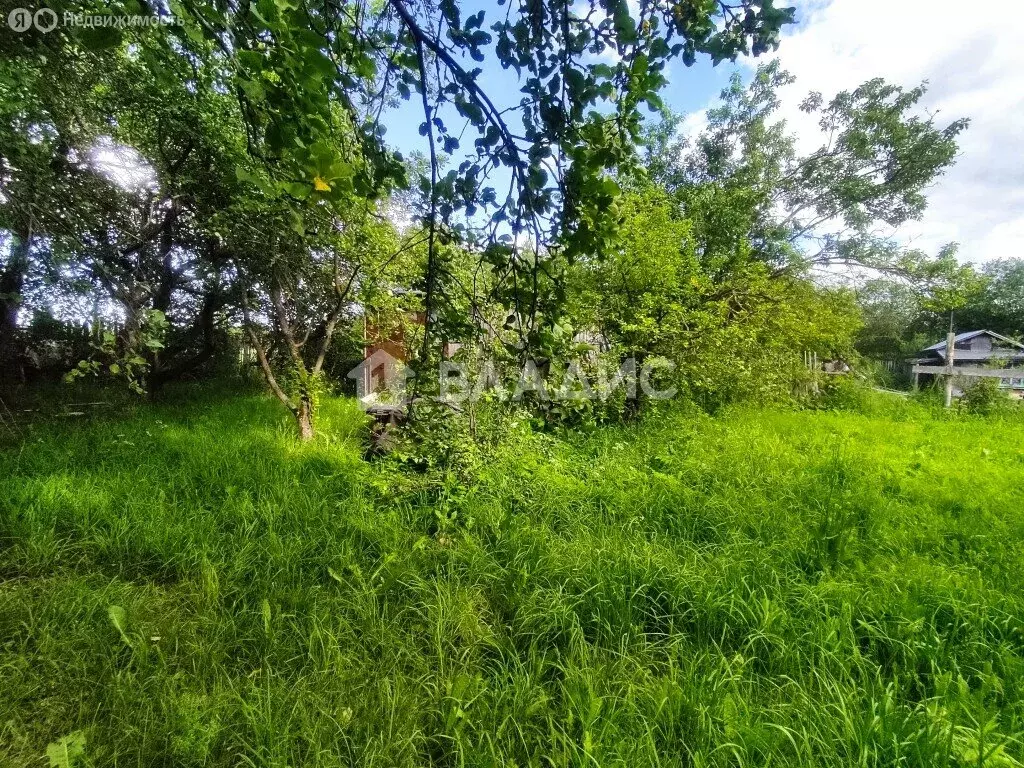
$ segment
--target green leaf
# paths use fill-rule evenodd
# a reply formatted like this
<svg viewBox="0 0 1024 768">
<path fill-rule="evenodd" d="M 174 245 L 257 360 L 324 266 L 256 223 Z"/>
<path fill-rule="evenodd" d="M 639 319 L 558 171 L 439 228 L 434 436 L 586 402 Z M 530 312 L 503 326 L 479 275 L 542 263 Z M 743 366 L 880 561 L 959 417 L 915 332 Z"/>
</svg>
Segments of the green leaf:
<svg viewBox="0 0 1024 768">
<path fill-rule="evenodd" d="M 48 745 L 46 751 L 46 755 L 49 760 L 50 768 L 76 768 L 79 764 L 79 760 L 84 754 L 86 742 L 86 737 L 82 731 L 76 731 Z"/>
<path fill-rule="evenodd" d="M 294 37 L 308 47 L 319 49 L 324 47 L 328 42 L 323 35 L 311 29 L 305 28 L 293 30 Z"/>
<path fill-rule="evenodd" d="M 478 126 L 484 122 L 484 113 L 482 108 L 475 102 L 461 100 L 456 102 L 456 107 L 460 114 Z"/>
<path fill-rule="evenodd" d="M 308 183 L 294 182 L 291 182 L 283 184 L 283 189 L 287 194 L 300 200 L 304 200 L 311 194 L 312 188 Z"/>
<path fill-rule="evenodd" d="M 652 59 L 669 57 L 670 52 L 669 47 L 665 39 L 659 36 L 654 39 L 651 44 L 649 54 Z"/>
<path fill-rule="evenodd" d="M 236 166 L 235 170 L 237 179 L 242 182 L 247 182 L 259 185 L 260 181 L 256 176 L 241 166 Z"/>
<path fill-rule="evenodd" d="M 320 73 L 326 77 L 332 78 L 337 74 L 337 69 L 334 63 L 330 58 L 320 51 L 316 50 L 309 53 L 308 60 L 316 69 Z"/>
<path fill-rule="evenodd" d="M 373 78 L 376 74 L 376 63 L 373 58 L 367 55 L 362 55 L 354 58 L 352 62 L 353 70 L 356 75 L 362 78 L 367 79 Z"/>
<path fill-rule="evenodd" d="M 301 214 L 293 210 L 288 212 L 289 225 L 292 230 L 301 237 L 305 235 L 305 227 L 304 220 Z"/>
<path fill-rule="evenodd" d="M 238 53 L 238 58 L 245 68 L 255 71 L 260 71 L 263 65 L 264 59 L 262 54 L 256 51 L 248 50 L 243 50 Z"/>
<path fill-rule="evenodd" d="M 113 48 L 121 42 L 121 32 L 113 27 L 105 26 L 84 29 L 81 33 L 80 37 L 82 44 L 87 48 L 91 50 L 101 50 Z"/>
<path fill-rule="evenodd" d="M 272 613 L 271 606 L 268 599 L 264 598 L 261 602 L 261 612 L 265 633 L 269 635 L 271 629 L 272 619 Z"/>
<path fill-rule="evenodd" d="M 260 19 L 269 25 L 278 20 L 278 9 L 276 4 L 271 0 L 258 0 L 255 7 L 255 11 Z"/>
<path fill-rule="evenodd" d="M 115 628 L 125 643 L 130 646 L 132 644 L 126 632 L 127 622 L 127 616 L 124 608 L 117 605 L 112 605 L 108 607 L 108 617 Z"/>
<path fill-rule="evenodd" d="M 239 164 L 236 168 L 236 176 L 240 182 L 245 182 L 250 183 L 257 187 L 260 191 L 269 196 L 272 196 L 274 191 L 273 185 L 263 178 L 249 171 Z"/>
<path fill-rule="evenodd" d="M 327 171 L 328 178 L 332 179 L 351 178 L 354 174 L 354 167 L 349 163 L 340 160 L 330 165 Z"/>
<path fill-rule="evenodd" d="M 258 103 L 264 101 L 266 94 L 265 90 L 261 84 L 257 82 L 243 78 L 238 78 L 239 85 L 250 101 Z"/>
</svg>

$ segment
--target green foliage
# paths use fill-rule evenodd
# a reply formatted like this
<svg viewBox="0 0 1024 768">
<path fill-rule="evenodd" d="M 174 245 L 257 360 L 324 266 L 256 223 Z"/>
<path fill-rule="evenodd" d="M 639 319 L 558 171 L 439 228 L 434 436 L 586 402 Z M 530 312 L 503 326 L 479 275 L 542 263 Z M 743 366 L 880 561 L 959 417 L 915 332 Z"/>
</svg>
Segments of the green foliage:
<svg viewBox="0 0 1024 768">
<path fill-rule="evenodd" d="M 85 735 L 79 730 L 48 745 L 46 751 L 46 756 L 49 761 L 50 768 L 75 768 L 81 764 L 79 759 L 84 756 L 86 743 Z"/>
<path fill-rule="evenodd" d="M 655 189 L 648 189 L 630 195 L 621 206 L 622 224 L 619 231 L 622 248 L 604 261 L 587 265 L 580 270 L 580 280 L 586 293 L 579 299 L 597 314 L 597 326 L 613 335 L 625 354 L 648 351 L 657 355 L 679 343 L 694 295 L 698 294 L 702 278 L 692 244 L 689 224 L 677 216 L 667 194 Z"/>
<path fill-rule="evenodd" d="M 804 284 L 802 245 L 823 221 L 842 220 L 862 236 L 875 221 L 897 224 L 921 213 L 921 189 L 952 161 L 963 120 L 942 128 L 916 114 L 923 89 L 904 90 L 875 80 L 825 103 L 819 96 L 806 103 L 833 141 L 809 157 L 797 157 L 792 139 L 774 119 L 778 90 L 793 80 L 775 63 L 760 68 L 747 88 L 735 78 L 693 149 L 676 158 L 667 128 L 642 169 L 634 149 L 642 133 L 641 107 L 658 111 L 668 62 L 708 55 L 714 62 L 772 51 L 794 11 L 762 0 L 733 3 L 515 2 L 488 24 L 486 10 L 467 15 L 456 1 L 431 5 L 403 0 L 332 5 L 273 2 L 215 7 L 183 0 L 170 6 L 178 24 L 116 30 L 99 42 L 87 30 L 65 25 L 45 40 L 32 33 L 5 44 L 12 55 L 2 68 L 5 162 L 12 170 L 0 224 L 24 245 L 11 300 L 20 302 L 49 278 L 60 284 L 61 299 L 91 300 L 97 327 L 102 305 L 126 324 L 97 356 L 69 374 L 111 373 L 139 392 L 198 370 L 223 349 L 230 334 L 242 327 L 272 390 L 309 436 L 324 367 L 340 372 L 331 351 L 335 334 L 348 339 L 346 356 L 359 350 L 358 304 L 404 330 L 411 364 L 430 370 L 446 340 L 481 340 L 495 315 L 512 318 L 507 354 L 553 360 L 566 348 L 564 328 L 598 330 L 614 342 L 614 354 L 666 360 L 678 366 L 678 385 L 711 407 L 746 397 L 783 400 L 799 377 L 802 352 L 841 353 L 855 321 L 838 292 L 816 291 Z M 387 110 L 416 92 L 422 105 L 424 153 L 407 163 L 383 141 Z M 99 141 L 135 153 L 148 178 L 133 191 L 72 160 L 93 154 Z M 537 408 L 546 424 L 589 428 L 613 415 L 608 406 L 576 401 Z M 467 62 L 492 61 L 519 85 L 513 105 L 488 92 L 482 70 Z M 811 261 L 886 250 L 865 236 L 853 245 L 826 238 L 826 246 Z M 159 316 L 167 321 L 158 346 L 149 343 L 147 327 Z M 507 193 L 488 185 L 495 173 L 509 176 Z M 414 221 L 400 238 L 393 221 Z M 108 12 L 135 9 L 116 2 Z"/>
<path fill-rule="evenodd" d="M 968 120 L 956 120 L 943 127 L 935 125 L 934 116 L 921 116 L 919 104 L 926 91 L 923 86 L 907 90 L 875 78 L 826 102 L 821 94 L 811 93 L 800 108 L 819 119 L 822 146 L 806 155 L 798 155 L 793 135 L 775 115 L 780 106 L 777 91 L 794 80 L 776 61 L 761 66 L 745 88 L 738 74 L 721 94 L 722 105 L 708 113 L 708 126 L 690 146 L 672 139 L 674 124 L 651 132 L 646 157 L 654 181 L 674 192 L 693 220 L 696 243 L 706 263 L 727 270 L 736 252 L 745 246 L 754 250 L 757 258 L 780 269 L 798 270 L 835 263 L 901 270 L 900 248 L 871 234 L 882 224 L 895 226 L 922 216 L 926 203 L 923 190 L 955 161 L 958 136 L 967 128 Z"/>
<path fill-rule="evenodd" d="M 171 715 L 171 728 L 170 753 L 176 764 L 188 766 L 207 764 L 211 758 L 211 752 L 222 730 L 221 714 L 218 710 L 216 699 L 206 694 L 185 689 L 172 695 L 166 703 Z"/>
<path fill-rule="evenodd" d="M 984 284 L 982 292 L 958 312 L 958 320 L 963 328 L 985 328 L 1014 338 L 1024 338 L 1024 259 L 1007 258 L 994 260 L 983 265 L 981 269 Z"/>
<path fill-rule="evenodd" d="M 661 107 L 657 94 L 666 81 L 662 72 L 669 59 L 680 56 L 690 64 L 698 53 L 708 53 L 716 62 L 743 53 L 760 54 L 777 46 L 779 29 L 793 20 L 793 9 L 776 9 L 771 2 L 743 2 L 728 11 L 711 4 L 664 6 L 644 1 L 634 10 L 624 2 L 591 6 L 588 14 L 564 0 L 542 3 L 515 3 L 485 30 L 485 10 L 464 17 L 457 2 L 444 2 L 437 8 L 396 0 L 383 4 L 358 4 L 342 13 L 329 8 L 314 13 L 293 3 L 228 13 L 182 4 L 186 35 L 178 34 L 184 47 L 206 52 L 211 43 L 225 52 L 239 87 L 251 141 L 268 160 L 269 175 L 244 173 L 270 198 L 284 191 L 301 234 L 309 200 L 344 203 L 349 195 L 372 198 L 403 182 L 401 160 L 386 148 L 379 119 L 365 119 L 361 105 L 382 106 L 418 91 L 424 111 L 420 131 L 429 153 L 429 169 L 420 179 L 423 217 L 430 233 L 424 276 L 426 301 L 451 295 L 442 284 L 435 251 L 444 240 L 465 235 L 484 244 L 488 257 L 518 285 L 514 308 L 529 311 L 531 325 L 538 317 L 538 273 L 556 252 L 571 259 L 605 251 L 613 240 L 617 185 L 609 173 L 629 163 L 640 124 L 639 106 Z M 480 80 L 482 69 L 464 65 L 465 55 L 477 63 L 490 59 L 515 73 L 525 98 L 508 109 L 499 108 Z M 438 151 L 454 154 L 466 136 L 477 137 L 461 163 L 444 173 Z M 495 169 L 505 166 L 513 184 L 504 200 L 486 182 Z M 529 230 L 537 240 L 526 259 L 512 236 Z M 620 56 L 615 66 L 597 62 L 593 55 L 612 49 Z M 522 128 L 510 128 L 511 109 Z M 445 28 L 435 27 L 438 10 Z M 452 216 L 464 212 L 464 221 L 452 221 Z M 471 220 L 480 211 L 483 226 Z M 428 323 L 435 307 L 427 306 Z"/>
<path fill-rule="evenodd" d="M 920 398 L 916 401 L 902 393 L 877 390 L 875 381 L 859 377 L 864 368 L 864 362 L 857 361 L 857 375 L 825 376 L 821 382 L 819 392 L 808 404 L 813 408 L 851 412 L 898 421 L 905 421 L 923 417 L 926 413 L 943 418 L 941 401 Z"/>
<path fill-rule="evenodd" d="M 421 492 L 420 476 L 392 462 L 360 459 L 364 417 L 350 401 L 325 398 L 317 440 L 296 444 L 280 409 L 268 398 L 217 396 L 190 388 L 159 406 L 101 418 L 27 425 L 25 441 L 0 453 L 0 569 L 7 578 L 0 592 L 0 762 L 13 768 L 37 765 L 55 734 L 88 733 L 88 765 L 423 765 L 445 761 L 464 764 L 741 765 L 1011 765 L 1024 759 L 1018 722 L 1024 669 L 1020 642 L 1022 423 L 938 413 L 899 397 L 901 412 L 729 410 L 717 419 L 681 406 L 640 423 L 558 438 L 483 410 L 476 421 L 478 461 L 450 487 Z M 124 643 L 110 618 L 111 605 L 123 608 Z"/>
<path fill-rule="evenodd" d="M 857 301 L 864 324 L 856 336 L 856 348 L 861 354 L 876 360 L 899 360 L 908 358 L 938 340 L 922 334 L 919 319 L 922 314 L 920 295 L 913 285 L 892 279 L 876 279 L 868 281 L 857 289 Z"/>
<path fill-rule="evenodd" d="M 959 403 L 968 413 L 986 416 L 997 414 L 1002 412 L 1009 413 L 1020 409 L 1010 399 L 1008 392 L 1000 388 L 999 380 L 994 378 L 981 378 L 969 383 L 963 383 L 964 391 Z"/>
<path fill-rule="evenodd" d="M 680 387 L 711 410 L 742 399 L 779 402 L 811 387 L 801 355 L 814 352 L 822 360 L 850 356 L 860 314 L 849 292 L 814 288 L 810 269 L 839 262 L 900 275 L 912 293 L 903 317 L 869 310 L 871 344 L 889 349 L 919 306 L 954 308 L 963 306 L 979 286 L 973 270 L 956 262 L 954 246 L 946 247 L 935 260 L 874 237 L 871 230 L 882 222 L 894 226 L 922 215 L 925 201 L 921 191 L 954 160 L 958 135 L 967 127 L 962 119 L 942 128 L 917 114 L 923 87 L 907 91 L 875 79 L 826 103 L 819 94 L 811 94 L 802 109 L 820 117 L 824 146 L 800 157 L 785 124 L 773 118 L 779 107 L 778 90 L 794 80 L 776 62 L 760 67 L 746 88 L 737 75 L 722 95 L 722 105 L 708 114 L 708 126 L 690 146 L 673 138 L 675 117 L 647 133 L 645 173 L 626 177 L 630 192 L 619 207 L 621 248 L 603 262 L 583 265 L 580 319 L 601 329 L 624 354 L 659 354 L 678 364 Z M 845 225 L 843 232 L 830 233 L 826 228 L 839 220 Z M 875 303 L 871 309 L 888 311 L 892 304 Z"/>
<path fill-rule="evenodd" d="M 169 325 L 163 312 L 156 310 L 144 310 L 136 320 L 136 327 L 131 333 L 120 337 L 112 331 L 104 331 L 98 343 L 92 343 L 93 355 L 89 358 L 78 362 L 77 366 L 63 376 L 66 383 L 71 383 L 88 375 L 97 376 L 107 376 L 124 382 L 135 394 L 145 394 L 147 377 L 150 371 L 152 357 L 145 357 L 163 348 Z"/>
<path fill-rule="evenodd" d="M 923 309 L 940 315 L 947 315 L 966 306 L 980 294 L 984 285 L 984 281 L 969 264 L 960 265 L 956 257 L 956 245 L 943 248 L 936 259 L 924 261 L 916 265 L 920 281 L 921 305 Z"/>
<path fill-rule="evenodd" d="M 753 256 L 749 246 L 735 256 L 726 272 L 704 252 L 698 257 L 693 232 L 698 225 L 681 213 L 664 191 L 643 188 L 628 195 L 622 207 L 621 250 L 602 261 L 581 265 L 569 280 L 578 291 L 571 304 L 581 326 L 601 329 L 621 356 L 636 356 L 639 365 L 656 356 L 672 362 L 676 371 L 675 384 L 685 393 L 711 410 L 742 400 L 773 402 L 788 400 L 806 372 L 802 354 L 813 350 L 823 360 L 846 355 L 860 320 L 849 292 L 819 289 L 806 280 L 774 273 Z"/>
<path fill-rule="evenodd" d="M 858 301 L 866 324 L 855 342 L 859 351 L 878 360 L 895 360 L 909 358 L 945 337 L 952 317 L 956 329 L 961 331 L 986 329 L 1014 338 L 1024 334 L 1024 309 L 1019 300 L 1024 271 L 1024 262 L 1012 259 L 993 261 L 978 269 L 969 264 L 960 264 L 956 257 L 955 248 L 947 247 L 934 260 L 922 254 L 907 254 L 905 276 L 871 280 L 858 290 Z"/>
<path fill-rule="evenodd" d="M 828 376 L 822 381 L 816 405 L 829 409 L 840 410 L 867 411 L 872 397 L 871 389 L 864 383 L 851 376 Z"/>
</svg>

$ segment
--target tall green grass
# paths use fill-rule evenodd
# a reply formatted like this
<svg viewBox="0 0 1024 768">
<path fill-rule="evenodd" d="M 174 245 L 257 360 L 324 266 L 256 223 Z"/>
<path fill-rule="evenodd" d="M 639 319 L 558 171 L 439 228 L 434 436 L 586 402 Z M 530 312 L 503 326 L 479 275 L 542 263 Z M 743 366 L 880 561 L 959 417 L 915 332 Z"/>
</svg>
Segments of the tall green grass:
<svg viewBox="0 0 1024 768">
<path fill-rule="evenodd" d="M 1024 426 L 1020 422 L 938 415 L 910 402 L 863 412 L 734 411 L 713 419 L 682 408 L 638 425 L 561 440 L 514 425 L 455 482 L 361 459 L 362 415 L 345 399 L 326 403 L 318 440 L 300 446 L 275 404 L 261 397 L 207 398 L 120 414 L 27 426 L 21 440 L 0 453 L 0 766 L 46 765 L 46 747 L 75 732 L 85 736 L 84 766 L 827 766 L 1020 766 L 1024 688 Z"/>
</svg>

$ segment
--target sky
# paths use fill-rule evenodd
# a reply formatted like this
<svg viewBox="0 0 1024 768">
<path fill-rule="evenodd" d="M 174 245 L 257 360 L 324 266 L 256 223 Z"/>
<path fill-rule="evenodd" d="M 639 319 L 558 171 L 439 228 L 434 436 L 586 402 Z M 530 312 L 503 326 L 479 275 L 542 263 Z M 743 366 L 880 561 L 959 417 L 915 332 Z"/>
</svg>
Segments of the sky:
<svg viewBox="0 0 1024 768">
<path fill-rule="evenodd" d="M 1005 13 L 984 5 L 950 0 L 805 0 L 797 4 L 799 24 L 784 35 L 777 56 L 798 81 L 783 92 L 783 115 L 799 136 L 810 137 L 811 131 L 796 105 L 809 90 L 820 91 L 826 98 L 876 76 L 910 88 L 927 79 L 929 91 L 921 102 L 941 126 L 961 117 L 969 117 L 972 124 L 960 138 L 961 155 L 954 166 L 928 190 L 929 208 L 921 221 L 908 223 L 894 234 L 897 239 L 932 253 L 951 240 L 961 243 L 960 258 L 977 263 L 999 258 L 1024 257 L 1024 14 L 1005 7 Z M 752 72 L 752 64 L 740 67 L 745 74 Z"/>
<path fill-rule="evenodd" d="M 976 263 L 1024 255 L 1020 244 L 1024 239 L 1024 14 L 953 0 L 796 0 L 797 24 L 787 28 L 776 56 L 797 81 L 782 91 L 781 116 L 798 136 L 798 146 L 810 152 L 818 146 L 815 124 L 796 108 L 809 91 L 819 91 L 826 99 L 876 76 L 909 88 L 928 80 L 928 92 L 921 103 L 942 126 L 963 116 L 971 119 L 970 127 L 960 138 L 961 154 L 955 166 L 928 190 L 929 208 L 921 221 L 909 223 L 889 234 L 906 245 L 934 253 L 947 242 L 960 242 L 960 258 Z M 687 69 L 680 60 L 672 63 L 662 99 L 673 111 L 687 115 L 686 130 L 699 130 L 704 110 L 713 105 L 734 70 L 748 79 L 759 62 L 751 58 L 714 67 L 706 59 Z M 388 141 L 401 149 L 424 148 L 417 126 L 423 121 L 416 104 L 406 104 L 388 119 Z M 513 76 L 496 69 L 484 71 L 482 84 L 506 104 L 514 103 L 518 95 Z M 471 1 L 464 4 L 465 14 L 483 7 L 488 28 L 499 8 Z"/>
</svg>

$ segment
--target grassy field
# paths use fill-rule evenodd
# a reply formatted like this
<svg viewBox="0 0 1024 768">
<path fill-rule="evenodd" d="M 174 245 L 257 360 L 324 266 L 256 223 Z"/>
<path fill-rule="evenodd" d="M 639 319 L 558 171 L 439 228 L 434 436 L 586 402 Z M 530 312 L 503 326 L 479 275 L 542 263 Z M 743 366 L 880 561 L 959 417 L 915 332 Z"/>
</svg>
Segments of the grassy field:
<svg viewBox="0 0 1024 768">
<path fill-rule="evenodd" d="M 964 417 L 943 419 L 910 402 L 863 413 L 735 410 L 714 418 L 684 410 L 629 428 L 607 428 L 566 441 L 507 425 L 501 443 L 473 458 L 458 476 L 435 469 L 422 475 L 361 459 L 362 416 L 346 400 L 329 401 L 318 441 L 300 446 L 277 405 L 261 397 L 221 398 L 203 395 L 189 402 L 33 425 L 0 452 L 0 766 L 41 766 L 70 752 L 73 766 L 669 766 L 1019 766 L 1024 752 L 1024 422 Z"/>
</svg>

